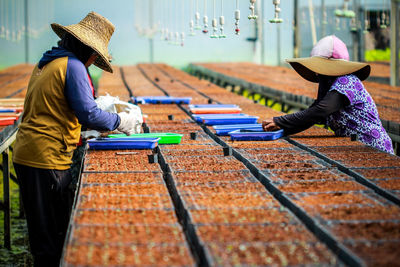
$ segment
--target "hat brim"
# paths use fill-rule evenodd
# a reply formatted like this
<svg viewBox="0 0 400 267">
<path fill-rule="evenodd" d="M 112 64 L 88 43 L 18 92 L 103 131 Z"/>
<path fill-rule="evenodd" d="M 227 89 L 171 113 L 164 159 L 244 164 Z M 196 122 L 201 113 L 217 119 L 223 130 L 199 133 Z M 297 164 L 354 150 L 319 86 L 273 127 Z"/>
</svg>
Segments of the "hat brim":
<svg viewBox="0 0 400 267">
<path fill-rule="evenodd" d="M 341 76 L 349 74 L 354 74 L 361 80 L 367 79 L 370 74 L 371 69 L 370 65 L 365 63 L 349 61 L 340 59 L 328 59 L 323 57 L 313 56 L 315 57 L 301 58 L 287 59 L 286 61 L 292 66 L 295 71 L 305 79 L 311 82 L 318 83 L 319 81 L 317 74 L 329 76 Z"/>
<path fill-rule="evenodd" d="M 77 24 L 73 25 L 76 28 L 72 28 L 71 26 L 64 26 L 56 23 L 52 23 L 51 26 L 54 32 L 62 39 L 66 32 L 70 33 L 72 35 L 84 44 L 92 48 L 98 55 L 94 63 L 94 65 L 108 72 L 113 73 L 113 70 L 108 58 L 108 56 L 100 47 L 89 41 L 89 37 L 86 36 L 77 30 L 81 26 Z M 82 33 L 86 30 L 82 29 Z"/>
</svg>

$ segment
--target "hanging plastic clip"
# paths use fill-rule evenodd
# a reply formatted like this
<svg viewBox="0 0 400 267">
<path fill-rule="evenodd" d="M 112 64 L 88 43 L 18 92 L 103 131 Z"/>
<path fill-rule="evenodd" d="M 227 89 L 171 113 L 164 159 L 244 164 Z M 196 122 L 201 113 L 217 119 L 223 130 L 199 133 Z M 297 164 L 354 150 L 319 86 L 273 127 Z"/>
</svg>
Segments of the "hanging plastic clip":
<svg viewBox="0 0 400 267">
<path fill-rule="evenodd" d="M 224 16 L 220 16 L 219 18 L 220 28 L 220 33 L 219 38 L 226 38 L 226 35 L 224 33 L 224 25 L 225 23 Z"/>
<path fill-rule="evenodd" d="M 250 16 L 249 14 L 248 17 L 249 20 L 254 19 L 254 20 L 258 18 L 258 17 L 255 13 L 255 4 L 256 0 L 250 0 L 250 6 L 249 8 L 251 12 Z"/>
<path fill-rule="evenodd" d="M 205 35 L 206 34 L 208 33 L 208 19 L 207 15 L 204 15 L 203 20 L 204 27 L 202 31 Z"/>
<path fill-rule="evenodd" d="M 338 9 L 335 10 L 335 16 L 337 17 L 354 18 L 355 16 L 355 12 L 351 10 L 348 9 L 348 1 L 350 0 L 344 0 L 343 7 L 343 9 L 342 10 Z"/>
<path fill-rule="evenodd" d="M 218 23 L 216 18 L 213 18 L 212 23 L 213 31 L 211 36 L 209 37 L 214 38 L 218 38 L 217 31 L 218 33 Z"/>
<path fill-rule="evenodd" d="M 192 36 L 195 36 L 194 27 L 194 21 L 192 20 L 190 20 L 189 24 L 190 30 L 190 34 L 188 35 Z"/>
<path fill-rule="evenodd" d="M 279 14 L 281 11 L 280 6 L 279 8 L 280 2 L 280 0 L 274 0 L 272 1 L 274 6 L 275 6 L 275 13 L 274 18 L 269 20 L 270 23 L 282 23 L 283 21 L 283 19 L 281 18 L 279 18 Z"/>
<path fill-rule="evenodd" d="M 184 45 L 185 33 L 183 32 L 181 32 L 180 36 L 181 38 L 181 42 L 180 44 L 183 48 Z"/>
<path fill-rule="evenodd" d="M 385 29 L 387 28 L 386 19 L 386 13 L 384 12 L 382 12 L 381 16 L 381 20 L 380 27 L 381 29 Z"/>
<path fill-rule="evenodd" d="M 236 35 L 240 35 L 239 23 L 240 19 L 240 10 L 238 9 L 236 10 L 235 11 L 235 33 Z"/>
<path fill-rule="evenodd" d="M 197 30 L 201 30 L 200 21 L 200 14 L 201 13 L 197 12 L 195 14 L 195 24 L 194 29 Z"/>
</svg>

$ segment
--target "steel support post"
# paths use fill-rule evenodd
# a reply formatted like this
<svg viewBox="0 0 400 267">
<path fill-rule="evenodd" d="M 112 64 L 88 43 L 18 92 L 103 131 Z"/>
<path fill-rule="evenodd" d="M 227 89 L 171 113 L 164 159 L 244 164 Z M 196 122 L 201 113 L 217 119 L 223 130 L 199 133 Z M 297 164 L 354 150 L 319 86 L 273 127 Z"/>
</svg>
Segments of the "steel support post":
<svg viewBox="0 0 400 267">
<path fill-rule="evenodd" d="M 7 148 L 2 152 L 3 168 L 3 195 L 4 217 L 4 247 L 10 250 L 11 248 L 11 219 L 10 192 L 10 188 L 9 183 L 10 179 L 9 158 L 9 149 Z"/>
</svg>

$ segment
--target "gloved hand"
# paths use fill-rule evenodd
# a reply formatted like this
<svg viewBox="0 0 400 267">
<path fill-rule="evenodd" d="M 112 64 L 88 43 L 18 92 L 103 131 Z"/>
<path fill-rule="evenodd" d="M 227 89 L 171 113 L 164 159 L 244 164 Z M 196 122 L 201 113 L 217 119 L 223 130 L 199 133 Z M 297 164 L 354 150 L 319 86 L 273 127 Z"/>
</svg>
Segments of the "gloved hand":
<svg viewBox="0 0 400 267">
<path fill-rule="evenodd" d="M 127 135 L 131 135 L 136 133 L 140 133 L 141 126 L 140 119 L 136 114 L 132 112 L 128 113 L 124 112 L 117 113 L 120 117 L 120 124 L 117 129 L 117 130 L 126 134 Z"/>
</svg>

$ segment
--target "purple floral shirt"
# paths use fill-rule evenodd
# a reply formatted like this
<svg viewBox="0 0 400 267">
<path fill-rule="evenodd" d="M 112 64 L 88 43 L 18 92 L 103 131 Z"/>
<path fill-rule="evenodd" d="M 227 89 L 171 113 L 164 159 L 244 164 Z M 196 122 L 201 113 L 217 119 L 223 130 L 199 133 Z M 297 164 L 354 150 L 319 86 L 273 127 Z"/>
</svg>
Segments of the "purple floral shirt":
<svg viewBox="0 0 400 267">
<path fill-rule="evenodd" d="M 366 90 L 358 77 L 352 74 L 343 76 L 336 79 L 329 91 L 336 91 L 346 96 L 349 100 L 350 104 L 344 108 L 330 115 L 327 120 L 328 125 L 334 130 L 336 135 L 341 136 L 349 136 L 353 134 L 356 134 L 361 142 L 386 152 L 394 154 L 391 140 L 382 125 L 379 116 L 376 106 L 370 95 Z"/>
</svg>

